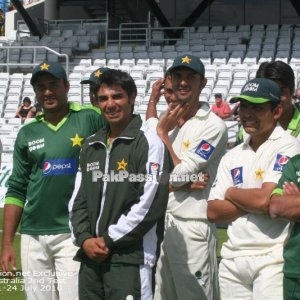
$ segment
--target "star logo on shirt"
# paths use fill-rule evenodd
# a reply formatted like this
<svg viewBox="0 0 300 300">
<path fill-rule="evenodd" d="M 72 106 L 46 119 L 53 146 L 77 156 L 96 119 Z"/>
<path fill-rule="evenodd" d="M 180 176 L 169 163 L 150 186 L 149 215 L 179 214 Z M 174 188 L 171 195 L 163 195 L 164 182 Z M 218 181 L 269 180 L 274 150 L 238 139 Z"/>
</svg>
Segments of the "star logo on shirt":
<svg viewBox="0 0 300 300">
<path fill-rule="evenodd" d="M 259 168 L 258 170 L 255 170 L 256 179 L 263 179 L 265 171 Z"/>
<path fill-rule="evenodd" d="M 189 64 L 192 59 L 187 56 L 186 56 L 182 58 L 182 63 L 186 63 Z"/>
<path fill-rule="evenodd" d="M 117 170 L 124 170 L 125 172 L 127 165 L 127 164 L 123 158 L 122 161 L 117 162 L 118 165 Z"/>
<path fill-rule="evenodd" d="M 48 70 L 50 66 L 51 65 L 49 65 L 45 63 L 43 63 L 40 67 L 41 70 Z"/>
<path fill-rule="evenodd" d="M 73 142 L 73 143 L 72 147 L 76 146 L 80 146 L 80 147 L 82 146 L 82 142 L 84 139 L 85 138 L 81 138 L 76 132 L 76 135 L 72 138 L 69 139 Z"/>
<path fill-rule="evenodd" d="M 95 70 L 94 77 L 98 77 L 99 78 L 103 73 L 99 70 L 97 70 L 96 72 Z"/>
<path fill-rule="evenodd" d="M 183 149 L 186 150 L 188 150 L 190 145 L 190 141 L 188 140 L 184 140 L 182 144 L 183 145 Z"/>
</svg>

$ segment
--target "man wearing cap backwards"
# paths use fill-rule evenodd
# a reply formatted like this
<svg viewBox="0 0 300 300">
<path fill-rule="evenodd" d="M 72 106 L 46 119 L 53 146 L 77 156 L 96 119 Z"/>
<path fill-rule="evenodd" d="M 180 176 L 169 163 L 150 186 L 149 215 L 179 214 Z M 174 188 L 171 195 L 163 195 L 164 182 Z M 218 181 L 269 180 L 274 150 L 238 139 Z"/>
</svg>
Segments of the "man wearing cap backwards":
<svg viewBox="0 0 300 300">
<path fill-rule="evenodd" d="M 21 248 L 22 270 L 25 281 L 25 290 L 27 294 L 27 299 L 52 299 L 73 300 L 78 298 L 77 277 L 80 263 L 72 261 L 77 249 L 72 243 L 68 223 L 68 203 L 73 191 L 78 164 L 79 153 L 84 139 L 105 125 L 104 119 L 92 109 L 83 107 L 74 103 L 68 103 L 67 96 L 69 84 L 65 70 L 59 63 L 44 62 L 33 69 L 31 80 L 37 101 L 41 104 L 44 113 L 20 129 L 15 143 L 12 175 L 9 180 L 9 185 L 6 197 L 4 211 L 4 222 L 1 263 L 3 272 L 8 272 L 16 268 L 13 240 L 18 226 L 21 219 Z"/>
<path fill-rule="evenodd" d="M 204 66 L 199 58 L 191 55 L 183 55 L 176 58 L 168 71 L 171 75 L 172 87 L 174 94 L 170 99 L 170 104 L 166 112 L 160 119 L 148 118 L 148 124 L 157 124 L 157 132 L 160 137 L 170 152 L 175 166 L 171 174 L 168 204 L 165 225 L 165 233 L 156 274 L 156 285 L 154 299 L 172 300 L 199 299 L 218 299 L 216 248 L 215 226 L 207 221 L 206 213 L 208 192 L 215 177 L 218 164 L 226 149 L 227 141 L 227 132 L 225 123 L 212 112 L 207 103 L 199 101 L 200 94 L 206 83 Z M 206 189 L 191 189 L 190 187 L 193 181 L 198 180 L 198 175 L 201 171 L 210 174 Z"/>
<path fill-rule="evenodd" d="M 93 89 L 95 86 L 100 80 L 101 75 L 106 71 L 111 69 L 110 68 L 104 67 L 97 69 L 91 73 L 89 78 L 87 80 L 83 80 L 79 83 L 84 84 L 89 84 L 89 91 L 90 101 L 93 106 L 97 106 L 97 102 L 95 98 L 95 92 Z"/>
<path fill-rule="evenodd" d="M 300 144 L 298 140 L 286 132 L 277 122 L 283 111 L 281 103 L 281 92 L 279 87 L 273 80 L 262 78 L 257 78 L 249 81 L 243 87 L 240 95 L 230 100 L 232 103 L 240 101 L 240 108 L 239 117 L 248 137 L 245 141 L 228 152 L 221 160 L 215 182 L 210 192 L 207 212 L 209 221 L 217 223 L 229 223 L 228 232 L 228 241 L 223 244 L 221 251 L 222 259 L 219 266 L 219 281 L 222 300 L 245 299 L 257 299 L 282 300 L 283 296 L 282 284 L 283 254 L 283 246 L 288 234 L 289 223 L 285 220 L 273 220 L 269 214 L 269 198 L 281 175 L 283 168 L 290 158 L 300 152 Z"/>
</svg>

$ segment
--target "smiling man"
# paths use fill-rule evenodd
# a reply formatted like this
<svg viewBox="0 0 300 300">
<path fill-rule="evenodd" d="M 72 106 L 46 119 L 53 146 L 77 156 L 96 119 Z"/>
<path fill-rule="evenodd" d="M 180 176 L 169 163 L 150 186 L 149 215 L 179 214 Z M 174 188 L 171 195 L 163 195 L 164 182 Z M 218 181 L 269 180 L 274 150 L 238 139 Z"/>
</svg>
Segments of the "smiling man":
<svg viewBox="0 0 300 300">
<path fill-rule="evenodd" d="M 168 109 L 160 119 L 150 117 L 147 121 L 149 126 L 157 125 L 155 129 L 171 154 L 174 166 L 171 176 L 169 197 L 166 216 L 164 240 L 156 274 L 156 286 L 154 299 L 171 300 L 176 299 L 180 300 L 191 299 L 218 299 L 217 267 L 215 226 L 207 221 L 206 211 L 208 194 L 215 177 L 219 161 L 226 151 L 227 139 L 227 132 L 225 123 L 211 111 L 208 103 L 200 102 L 199 98 L 202 90 L 206 84 L 204 65 L 198 57 L 191 55 L 183 55 L 175 58 L 174 63 L 167 72 L 170 73 L 173 92 Z M 205 189 L 194 189 L 190 188 L 193 183 L 192 177 L 204 171 L 210 175 Z M 176 178 L 187 179 L 180 181 Z"/>
<path fill-rule="evenodd" d="M 79 277 L 79 289 L 80 299 L 105 299 L 109 300 L 132 299 L 153 300 L 152 281 L 153 269 L 155 265 L 163 232 L 163 224 L 168 195 L 168 179 L 160 183 L 157 176 L 164 172 L 170 173 L 171 165 L 169 155 L 160 139 L 144 124 L 139 116 L 133 114 L 135 100 L 137 92 L 136 86 L 131 76 L 125 72 L 118 70 L 108 70 L 101 77 L 95 88 L 95 99 L 109 125 L 86 140 L 80 156 L 80 164 L 82 175 L 80 189 L 72 206 L 71 221 L 76 242 L 80 249 L 75 257 L 82 262 Z"/>
<path fill-rule="evenodd" d="M 280 177 L 283 169 L 289 158 L 299 153 L 300 149 L 300 144 L 298 140 L 287 132 L 277 123 L 282 114 L 281 95 L 280 87 L 273 80 L 262 78 L 257 78 L 245 83 L 240 95 L 231 99 L 232 104 L 240 100 L 239 116 L 243 127 L 248 136 L 245 141 L 228 152 L 221 160 L 215 182 L 210 192 L 208 206 L 208 218 L 211 222 L 220 223 L 229 223 L 228 232 L 228 241 L 223 244 L 221 251 L 222 259 L 219 266 L 219 279 L 221 296 L 222 300 L 258 299 L 273 300 L 283 300 L 283 294 L 283 246 L 288 234 L 289 222 L 284 220 L 272 220 L 269 213 L 270 196 Z"/>
<path fill-rule="evenodd" d="M 105 125 L 104 119 L 93 109 L 84 108 L 77 104 L 68 102 L 69 84 L 65 70 L 59 63 L 44 62 L 34 68 L 31 81 L 38 102 L 43 109 L 43 114 L 38 116 L 34 121 L 23 126 L 19 131 L 14 148 L 13 169 L 9 182 L 4 209 L 4 226 L 1 263 L 3 271 L 7 272 L 15 268 L 15 252 L 13 246 L 13 240 L 18 226 L 21 219 L 21 249 L 22 269 L 24 276 L 27 299 L 45 300 L 56 299 L 71 300 L 78 299 L 78 277 L 79 264 L 72 259 L 77 249 L 72 243 L 68 223 L 68 203 L 73 191 L 78 165 L 79 152 L 85 138 L 89 136 Z"/>
</svg>

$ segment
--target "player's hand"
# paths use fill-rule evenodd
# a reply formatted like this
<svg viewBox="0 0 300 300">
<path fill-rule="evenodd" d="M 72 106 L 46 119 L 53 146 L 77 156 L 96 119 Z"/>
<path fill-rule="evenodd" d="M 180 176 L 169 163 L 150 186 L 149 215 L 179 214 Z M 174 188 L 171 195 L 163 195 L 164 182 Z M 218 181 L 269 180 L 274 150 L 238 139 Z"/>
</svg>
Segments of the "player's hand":
<svg viewBox="0 0 300 300">
<path fill-rule="evenodd" d="M 207 185 L 209 178 L 209 176 L 207 172 L 202 172 L 198 174 L 198 180 L 195 181 L 191 183 L 190 189 L 193 191 L 195 190 L 199 190 L 201 191 L 205 189 Z"/>
<path fill-rule="evenodd" d="M 284 182 L 283 186 L 284 194 L 285 195 L 287 195 L 300 194 L 300 190 L 297 185 L 293 182 Z"/>
<path fill-rule="evenodd" d="M 168 108 L 166 112 L 160 119 L 157 126 L 157 132 L 160 137 L 164 135 L 166 135 L 177 126 L 178 122 L 187 110 L 189 105 L 185 104 L 181 105 L 180 104 L 174 105 L 174 103 L 170 103 Z"/>
<path fill-rule="evenodd" d="M 163 89 L 164 80 L 166 79 L 162 78 L 155 81 L 152 86 L 152 89 L 150 97 L 149 102 L 155 102 L 153 103 L 157 104 L 159 100 L 163 93 Z"/>
<path fill-rule="evenodd" d="M 101 262 L 105 260 L 108 256 L 110 252 L 110 251 L 106 246 L 104 241 L 102 237 L 99 237 L 95 238 L 91 238 L 84 241 L 82 247 L 87 256 L 92 260 L 96 261 L 97 262 Z"/>
<path fill-rule="evenodd" d="M 2 272 L 6 273 L 6 274 L 10 273 L 13 275 L 13 272 L 16 271 L 16 267 L 15 250 L 14 251 L 13 245 L 3 245 L 2 248 L 1 260 L 1 264 Z M 13 276 L 8 276 L 8 277 L 12 277 Z"/>
</svg>

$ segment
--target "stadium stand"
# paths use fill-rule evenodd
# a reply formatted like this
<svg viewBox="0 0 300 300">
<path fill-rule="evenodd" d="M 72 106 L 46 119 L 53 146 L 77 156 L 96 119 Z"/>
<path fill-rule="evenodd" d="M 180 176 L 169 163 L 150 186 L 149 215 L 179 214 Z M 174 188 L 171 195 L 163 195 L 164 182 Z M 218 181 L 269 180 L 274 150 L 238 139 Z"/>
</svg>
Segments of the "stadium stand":
<svg viewBox="0 0 300 300">
<path fill-rule="evenodd" d="M 139 38 L 138 42 L 133 38 L 124 40 L 107 38 L 110 33 L 104 22 L 95 22 L 95 20 L 81 20 L 70 22 L 49 22 L 49 33 L 41 38 L 29 35 L 11 42 L 6 51 L 0 51 L 1 62 L 6 62 L 7 57 L 16 64 L 21 63 L 26 65 L 27 69 L 6 72 L 3 66 L 0 75 L 0 126 L 6 150 L 12 150 L 13 140 L 16 130 L 20 125 L 12 116 L 23 97 L 27 96 L 34 100 L 34 94 L 29 79 L 32 66 L 46 59 L 64 61 L 67 55 L 69 62 L 69 75 L 70 85 L 69 100 L 81 103 L 89 103 L 89 92 L 88 87 L 80 84 L 81 79 L 87 79 L 90 73 L 97 68 L 105 66 L 128 71 L 135 80 L 138 88 L 138 94 L 135 110 L 144 117 L 148 100 L 153 82 L 164 75 L 176 56 L 184 53 L 198 55 L 206 66 L 207 85 L 202 92 L 201 100 L 213 103 L 215 93 L 221 93 L 225 99 L 237 94 L 247 80 L 254 77 L 259 63 L 273 59 L 282 60 L 291 64 L 295 71 L 297 85 L 300 71 L 300 30 L 297 26 L 272 24 L 209 26 L 188 27 L 183 28 L 182 37 L 172 41 L 165 33 L 165 28 L 148 28 L 146 23 L 144 30 L 148 39 L 144 40 Z M 237 121 L 231 121 L 227 124 L 230 129 L 230 143 L 234 143 L 238 127 Z M 162 98 L 157 110 L 162 111 L 168 106 Z M 126 36 L 121 27 L 117 33 L 118 37 Z M 66 55 L 59 57 L 55 52 Z"/>
</svg>

